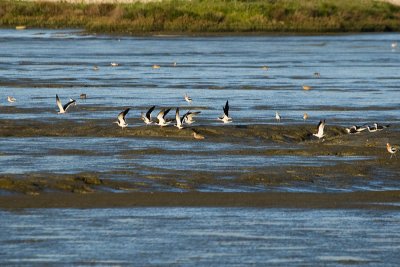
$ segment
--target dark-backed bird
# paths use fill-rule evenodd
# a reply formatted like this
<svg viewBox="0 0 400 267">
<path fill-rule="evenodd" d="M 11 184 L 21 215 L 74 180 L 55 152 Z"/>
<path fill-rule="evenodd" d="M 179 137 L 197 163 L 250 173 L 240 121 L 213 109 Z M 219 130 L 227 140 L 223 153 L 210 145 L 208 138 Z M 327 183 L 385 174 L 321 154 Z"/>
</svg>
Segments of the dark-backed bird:
<svg viewBox="0 0 400 267">
<path fill-rule="evenodd" d="M 228 123 L 232 122 L 232 118 L 229 117 L 229 104 L 227 99 L 225 106 L 223 108 L 224 115 L 223 113 L 222 117 L 218 117 L 218 119 L 222 121 L 224 123 Z"/>
<path fill-rule="evenodd" d="M 142 112 L 141 114 L 141 118 L 144 122 L 144 123 L 148 125 L 152 123 L 153 123 L 151 116 L 151 114 L 155 108 L 155 106 L 153 106 L 145 113 Z"/>
<path fill-rule="evenodd" d="M 158 125 L 164 127 L 162 126 L 166 126 L 170 124 L 172 122 L 164 120 L 166 115 L 167 115 L 170 110 L 170 108 L 168 109 L 163 109 L 158 113 L 157 117 L 158 121 Z"/>
<path fill-rule="evenodd" d="M 67 112 L 68 108 L 72 105 L 76 105 L 76 101 L 74 99 L 70 99 L 70 101 L 66 104 L 63 106 L 57 94 L 56 95 L 56 103 L 59 109 L 59 114 L 63 114 Z"/>
<path fill-rule="evenodd" d="M 126 122 L 125 116 L 126 116 L 130 109 L 131 108 L 128 108 L 118 114 L 117 119 L 118 120 L 113 123 L 117 123 L 121 128 L 124 128 L 128 126 L 128 124 Z"/>
<path fill-rule="evenodd" d="M 317 128 L 318 132 L 317 130 L 317 133 L 314 133 L 313 136 L 315 136 L 319 138 L 320 139 L 325 136 L 324 134 L 325 120 L 321 121 L 323 120 L 321 120 L 318 125 Z"/>
</svg>

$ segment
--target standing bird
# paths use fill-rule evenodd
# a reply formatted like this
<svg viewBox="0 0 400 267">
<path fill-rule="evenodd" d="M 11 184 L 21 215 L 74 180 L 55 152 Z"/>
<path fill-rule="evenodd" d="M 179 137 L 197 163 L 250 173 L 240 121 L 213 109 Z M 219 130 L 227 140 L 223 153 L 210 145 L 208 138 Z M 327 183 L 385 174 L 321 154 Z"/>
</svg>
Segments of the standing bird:
<svg viewBox="0 0 400 267">
<path fill-rule="evenodd" d="M 303 115 L 303 119 L 305 122 L 308 118 L 309 117 L 307 113 L 304 113 Z"/>
<path fill-rule="evenodd" d="M 399 149 L 399 145 L 390 145 L 388 142 L 386 145 L 387 150 L 391 155 L 390 159 L 391 157 L 392 159 L 393 155 L 397 158 L 396 156 L 396 152 L 397 153 Z"/>
<path fill-rule="evenodd" d="M 154 122 L 152 120 L 151 118 L 151 114 L 152 112 L 155 108 L 155 106 L 152 106 L 144 115 L 143 111 L 141 114 L 141 118 L 147 126 L 148 125 L 150 124 Z"/>
<path fill-rule="evenodd" d="M 202 140 L 206 138 L 195 130 L 193 129 L 192 128 L 193 136 L 194 138 L 198 140 Z"/>
<path fill-rule="evenodd" d="M 318 125 L 317 127 L 318 131 L 315 135 L 314 133 L 313 136 L 315 136 L 319 138 L 320 139 L 325 136 L 324 134 L 325 120 L 321 121 L 323 120 L 321 120 Z"/>
<path fill-rule="evenodd" d="M 276 112 L 275 117 L 278 123 L 281 122 L 281 117 L 278 112 Z"/>
<path fill-rule="evenodd" d="M 56 103 L 59 109 L 58 115 L 59 114 L 63 114 L 67 112 L 68 108 L 72 105 L 76 105 L 76 101 L 74 99 L 70 99 L 70 101 L 68 103 L 63 106 L 57 94 L 56 95 Z"/>
<path fill-rule="evenodd" d="M 222 121 L 224 123 L 228 123 L 232 122 L 232 118 L 229 117 L 229 104 L 227 99 L 225 106 L 223 107 L 223 111 L 224 113 L 222 117 L 218 117 L 218 119 Z"/>
<path fill-rule="evenodd" d="M 163 109 L 158 113 L 157 117 L 158 121 L 158 125 L 164 127 L 162 126 L 166 126 L 170 124 L 170 121 L 166 121 L 165 118 L 165 117 L 168 113 L 170 111 L 170 107 L 169 109 Z"/>
<path fill-rule="evenodd" d="M 175 125 L 179 130 L 184 128 L 183 125 L 183 124 L 184 117 L 183 116 L 181 120 L 179 113 L 179 108 L 180 107 L 176 108 L 176 123 Z"/>
<path fill-rule="evenodd" d="M 130 109 L 131 108 L 127 108 L 127 109 L 119 113 L 118 118 L 117 116 L 117 121 L 113 122 L 116 123 L 122 128 L 124 128 L 128 126 L 128 124 L 126 122 L 125 117 L 129 111 Z"/>
<path fill-rule="evenodd" d="M 190 105 L 192 101 L 192 98 L 187 95 L 189 94 L 185 93 L 184 97 L 185 101 L 187 101 Z"/>
</svg>

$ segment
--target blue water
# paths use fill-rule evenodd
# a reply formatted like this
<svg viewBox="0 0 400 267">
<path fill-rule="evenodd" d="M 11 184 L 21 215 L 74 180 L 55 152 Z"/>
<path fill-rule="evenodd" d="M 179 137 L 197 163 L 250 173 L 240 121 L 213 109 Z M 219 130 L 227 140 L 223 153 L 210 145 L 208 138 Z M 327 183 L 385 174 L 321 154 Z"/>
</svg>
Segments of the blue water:
<svg viewBox="0 0 400 267">
<path fill-rule="evenodd" d="M 26 210 L 14 212 L 0 211 L 0 265 L 9 266 L 75 265 L 80 266 L 255 266 L 322 266 L 354 265 L 371 266 L 396 266 L 400 260 L 400 213 L 396 211 L 356 210 L 310 210 L 231 208 L 135 208 L 131 209 L 50 209 Z"/>
</svg>

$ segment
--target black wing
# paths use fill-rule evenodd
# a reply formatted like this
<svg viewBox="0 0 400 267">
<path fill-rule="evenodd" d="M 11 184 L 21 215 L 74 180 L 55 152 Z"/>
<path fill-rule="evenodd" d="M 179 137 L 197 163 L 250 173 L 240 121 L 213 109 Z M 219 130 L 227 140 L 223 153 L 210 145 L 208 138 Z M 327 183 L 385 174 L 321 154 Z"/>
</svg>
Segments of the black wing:
<svg viewBox="0 0 400 267">
<path fill-rule="evenodd" d="M 229 115 L 229 108 L 228 99 L 227 101 L 224 108 L 223 107 L 224 114 L 228 117 L 229 117 L 228 113 Z"/>
<path fill-rule="evenodd" d="M 171 109 L 170 107 L 169 109 L 165 110 L 164 113 L 163 118 L 166 116 Z"/>
<path fill-rule="evenodd" d="M 76 100 L 72 100 L 70 101 L 66 104 L 63 106 L 63 108 L 66 112 L 67 110 L 70 106 L 76 102 Z"/>
<path fill-rule="evenodd" d="M 150 121 L 151 115 L 151 114 L 155 108 L 155 106 L 153 106 L 146 112 L 146 116 Z"/>
</svg>

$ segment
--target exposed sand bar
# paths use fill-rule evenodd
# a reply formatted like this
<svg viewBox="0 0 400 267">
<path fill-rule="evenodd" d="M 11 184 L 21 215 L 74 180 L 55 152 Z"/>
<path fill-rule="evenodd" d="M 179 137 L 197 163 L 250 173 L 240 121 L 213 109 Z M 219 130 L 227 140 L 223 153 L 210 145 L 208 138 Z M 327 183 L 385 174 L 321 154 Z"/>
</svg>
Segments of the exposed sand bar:
<svg viewBox="0 0 400 267">
<path fill-rule="evenodd" d="M 149 207 L 246 207 L 269 208 L 310 208 L 333 209 L 351 209 L 355 208 L 378 209 L 395 209 L 400 210 L 400 191 L 375 191 L 371 192 L 331 193 L 303 193 L 273 192 L 251 193 L 224 193 L 188 192 L 184 193 L 168 192 L 154 192 L 110 193 L 77 194 L 69 193 L 47 193 L 36 196 L 22 195 L 0 196 L 0 208 L 8 209 L 41 208 L 104 208 Z"/>
</svg>

